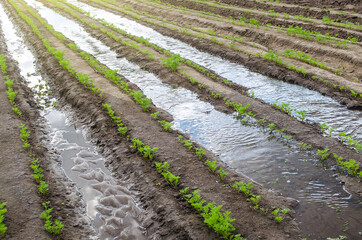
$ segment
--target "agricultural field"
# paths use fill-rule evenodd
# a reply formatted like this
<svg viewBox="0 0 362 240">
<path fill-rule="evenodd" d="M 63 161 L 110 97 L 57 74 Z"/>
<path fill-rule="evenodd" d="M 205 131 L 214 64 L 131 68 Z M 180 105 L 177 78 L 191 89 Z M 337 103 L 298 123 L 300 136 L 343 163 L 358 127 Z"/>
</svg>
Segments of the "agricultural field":
<svg viewBox="0 0 362 240">
<path fill-rule="evenodd" d="M 0 129 L 2 150 L 0 154 L 0 239 L 190 239 L 269 240 L 361 239 L 362 167 L 362 5 L 359 0 L 304 0 L 218 0 L 0 0 L 0 11 Z"/>
</svg>

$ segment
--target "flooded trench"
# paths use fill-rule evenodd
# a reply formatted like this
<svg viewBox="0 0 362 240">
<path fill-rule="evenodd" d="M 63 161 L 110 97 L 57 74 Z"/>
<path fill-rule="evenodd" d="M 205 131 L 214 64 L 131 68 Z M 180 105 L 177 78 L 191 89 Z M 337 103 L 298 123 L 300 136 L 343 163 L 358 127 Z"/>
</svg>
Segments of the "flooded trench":
<svg viewBox="0 0 362 240">
<path fill-rule="evenodd" d="M 351 196 L 335 178 L 333 170 L 324 170 L 314 152 L 300 151 L 295 142 L 287 144 L 265 133 L 262 129 L 252 126 L 245 126 L 232 115 L 228 115 L 215 110 L 211 104 L 199 100 L 196 94 L 183 88 L 176 88 L 164 83 L 154 75 L 143 70 L 138 66 L 129 62 L 124 58 L 117 58 L 117 54 L 98 40 L 93 38 L 78 24 L 58 14 L 37 1 L 31 0 L 25 0 L 28 4 L 36 8 L 41 16 L 47 20 L 54 28 L 76 43 L 80 48 L 93 54 L 100 62 L 117 71 L 139 87 L 147 97 L 151 99 L 156 106 L 169 112 L 174 118 L 174 128 L 189 134 L 192 139 L 212 151 L 233 168 L 267 187 L 278 191 L 289 197 L 299 199 L 299 205 L 297 209 L 297 220 L 301 225 L 302 230 L 315 236 L 336 236 L 343 234 L 354 236 L 359 236 L 359 214 L 361 207 L 357 196 Z M 347 220 L 349 224 L 349 231 L 344 234 L 344 224 Z"/>
<path fill-rule="evenodd" d="M 69 0 L 67 1 L 82 9 L 89 12 L 97 18 L 103 19 L 121 29 L 133 35 L 146 38 L 151 42 L 173 53 L 178 54 L 182 57 L 189 59 L 202 66 L 212 70 L 221 76 L 233 82 L 246 87 L 255 93 L 255 97 L 259 98 L 270 104 L 277 102 L 289 103 L 291 108 L 298 111 L 303 110 L 307 112 L 306 120 L 318 123 L 325 123 L 329 126 L 335 128 L 334 132 L 332 136 L 337 138 L 339 133 L 344 131 L 348 134 L 355 136 L 359 143 L 362 143 L 362 112 L 347 109 L 347 107 L 342 105 L 332 98 L 323 95 L 316 91 L 310 90 L 304 87 L 276 80 L 250 71 L 241 65 L 229 61 L 213 55 L 200 51 L 186 43 L 170 37 L 165 36 L 150 28 L 136 22 L 123 17 L 98 8 L 93 7 L 77 0 Z"/>
<path fill-rule="evenodd" d="M 26 80 L 28 85 L 34 92 L 39 104 L 43 109 L 39 112 L 46 120 L 46 126 L 49 130 L 48 135 L 51 141 L 51 146 L 46 146 L 54 149 L 58 152 L 62 165 L 56 167 L 61 167 L 69 179 L 76 184 L 77 189 L 82 193 L 88 219 L 96 233 L 89 239 L 147 239 L 144 235 L 144 230 L 140 225 L 140 221 L 144 213 L 137 205 L 126 185 L 113 178 L 111 173 L 105 166 L 105 159 L 97 153 L 95 146 L 87 139 L 87 130 L 83 125 L 70 121 L 70 116 L 75 114 L 69 111 L 61 111 L 54 107 L 56 103 L 56 99 L 50 99 L 48 94 L 51 89 L 44 77 L 40 74 L 36 65 L 36 59 L 28 47 L 20 30 L 14 27 L 4 10 L 0 3 L 0 17 L 2 29 L 6 40 L 6 44 L 12 58 L 17 61 L 22 75 Z"/>
</svg>

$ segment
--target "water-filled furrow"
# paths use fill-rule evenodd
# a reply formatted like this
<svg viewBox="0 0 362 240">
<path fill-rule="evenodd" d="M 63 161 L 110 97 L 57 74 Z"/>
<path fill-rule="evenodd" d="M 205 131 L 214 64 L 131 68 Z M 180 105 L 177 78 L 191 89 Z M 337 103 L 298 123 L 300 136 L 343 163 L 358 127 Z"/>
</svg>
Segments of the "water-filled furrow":
<svg viewBox="0 0 362 240">
<path fill-rule="evenodd" d="M 33 89 L 39 103 L 43 108 L 41 114 L 46 120 L 46 126 L 49 131 L 49 135 L 51 139 L 51 147 L 61 154 L 59 157 L 62 163 L 62 168 L 66 174 L 76 186 L 82 194 L 86 207 L 87 216 L 94 228 L 96 233 L 94 237 L 98 237 L 101 239 L 145 239 L 140 223 L 144 214 L 141 209 L 137 206 L 131 192 L 125 187 L 125 184 L 118 181 L 113 178 L 111 173 L 104 165 L 105 160 L 102 156 L 98 154 L 91 142 L 86 140 L 86 131 L 82 126 L 70 122 L 69 118 L 70 112 L 62 112 L 53 107 L 54 99 L 49 99 L 48 93 L 49 89 L 47 82 L 37 70 L 36 61 L 34 56 L 27 46 L 23 36 L 20 31 L 16 29 L 0 3 L 0 13 L 3 33 L 4 33 L 8 50 L 14 60 L 18 62 L 21 74 L 26 80 L 29 87 Z"/>
<path fill-rule="evenodd" d="M 98 8 L 93 7 L 77 0 L 69 0 L 69 2 L 89 12 L 94 16 L 98 18 L 102 18 L 120 28 L 136 36 L 141 36 L 148 39 L 153 43 L 163 48 L 195 62 L 214 71 L 221 76 L 231 81 L 246 87 L 255 93 L 255 97 L 259 98 L 271 104 L 277 102 L 289 103 L 291 108 L 299 111 L 304 109 L 307 113 L 307 120 L 319 123 L 325 123 L 329 126 L 335 128 L 335 132 L 332 136 L 337 137 L 339 132 L 344 132 L 354 135 L 358 141 L 362 142 L 362 112 L 350 110 L 333 99 L 322 95 L 318 92 L 310 90 L 301 86 L 295 85 L 269 78 L 260 74 L 251 72 L 243 66 L 198 50 L 183 42 L 170 37 L 167 37 L 150 28 L 136 22 L 123 17 Z"/>
<path fill-rule="evenodd" d="M 156 106 L 165 110 L 172 114 L 174 119 L 174 128 L 190 134 L 191 138 L 216 154 L 224 161 L 241 172 L 270 188 L 280 191 L 286 195 L 300 200 L 300 209 L 297 220 L 307 225 L 317 224 L 310 218 L 317 211 L 321 211 L 318 203 L 323 202 L 325 206 L 320 214 L 334 214 L 336 208 L 353 209 L 355 200 L 346 192 L 335 178 L 331 177 L 334 171 L 328 170 L 324 171 L 313 153 L 299 151 L 295 144 L 288 146 L 276 140 L 272 139 L 259 128 L 244 126 L 232 116 L 216 111 L 210 104 L 200 101 L 195 93 L 182 88 L 175 88 L 164 83 L 154 75 L 142 70 L 136 65 L 129 62 L 124 58 L 117 58 L 117 54 L 98 40 L 93 38 L 76 23 L 58 14 L 52 10 L 33 0 L 25 0 L 32 6 L 57 30 L 76 43 L 82 49 L 91 53 L 102 63 L 113 69 L 117 69 L 119 73 L 140 87 L 146 96 L 150 98 Z M 321 184 L 321 188 L 307 188 L 315 183 Z M 352 225 L 357 222 L 348 218 Z"/>
</svg>

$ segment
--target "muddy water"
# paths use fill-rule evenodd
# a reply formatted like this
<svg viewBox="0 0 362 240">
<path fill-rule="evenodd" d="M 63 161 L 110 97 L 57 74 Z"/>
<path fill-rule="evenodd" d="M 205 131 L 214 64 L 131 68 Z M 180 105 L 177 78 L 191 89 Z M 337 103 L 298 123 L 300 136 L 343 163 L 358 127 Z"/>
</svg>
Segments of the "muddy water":
<svg viewBox="0 0 362 240">
<path fill-rule="evenodd" d="M 62 168 L 69 179 L 76 184 L 78 190 L 82 193 L 86 208 L 87 215 L 95 230 L 95 235 L 89 237 L 93 239 L 147 239 L 143 234 L 144 230 L 141 228 L 140 223 L 144 214 L 141 209 L 137 206 L 131 192 L 127 189 L 125 184 L 113 179 L 111 172 L 104 166 L 105 160 L 102 156 L 98 154 L 91 142 L 86 140 L 86 130 L 81 125 L 69 122 L 69 118 L 70 112 L 62 112 L 53 107 L 57 99 L 50 99 L 48 95 L 49 89 L 47 82 L 37 70 L 35 57 L 26 45 L 23 39 L 23 35 L 17 30 L 9 19 L 1 5 L 0 6 L 0 13 L 2 25 L 2 29 L 4 33 L 8 49 L 13 59 L 18 61 L 22 76 L 26 79 L 28 86 L 32 88 L 39 103 L 42 107 L 41 115 L 45 118 L 51 141 L 51 147 L 60 153 L 59 157 L 62 163 Z"/>
<path fill-rule="evenodd" d="M 65 18 L 34 0 L 25 0 L 31 5 L 36 8 L 43 17 L 58 31 L 77 43 L 80 48 L 93 54 L 99 61 L 118 72 L 139 86 L 147 97 L 151 98 L 156 106 L 164 109 L 174 116 L 174 128 L 178 129 L 189 134 L 191 138 L 216 154 L 224 161 L 239 171 L 270 188 L 277 190 L 287 196 L 295 198 L 300 201 L 297 214 L 297 219 L 301 224 L 302 229 L 317 236 L 336 236 L 341 233 L 344 221 L 349 221 L 351 236 L 357 236 L 359 229 L 358 219 L 360 208 L 357 199 L 346 192 L 336 179 L 331 176 L 335 173 L 330 170 L 323 170 L 314 153 L 310 152 L 300 152 L 295 143 L 287 144 L 263 132 L 263 130 L 252 126 L 244 126 L 235 117 L 218 112 L 208 103 L 200 101 L 195 93 L 182 88 L 175 88 L 163 83 L 154 75 L 144 71 L 124 58 L 118 59 L 117 54 L 99 41 L 93 38 L 76 23 Z M 338 218 L 330 223 L 324 220 Z M 336 211 L 336 209 L 342 209 L 341 213 Z M 313 229 L 313 226 L 318 226 L 318 229 Z M 317 219 L 315 213 L 319 213 Z"/>
<path fill-rule="evenodd" d="M 221 76 L 231 81 L 246 87 L 255 93 L 255 97 L 262 99 L 269 103 L 280 102 L 289 103 L 291 108 L 297 110 L 305 110 L 307 114 L 306 120 L 319 123 L 326 123 L 327 125 L 335 128 L 333 136 L 338 138 L 338 133 L 344 131 L 348 134 L 354 135 L 359 142 L 362 143 L 362 112 L 350 110 L 329 97 L 324 96 L 319 93 L 297 85 L 290 84 L 263 76 L 263 75 L 251 72 L 243 66 L 212 55 L 207 53 L 201 52 L 187 44 L 173 38 L 164 36 L 151 28 L 142 25 L 136 22 L 97 8 L 88 5 L 75 0 L 67 1 L 89 12 L 94 16 L 98 18 L 102 18 L 120 28 L 136 36 L 141 36 L 148 39 L 153 43 L 165 49 L 189 59 L 205 67 L 213 70 Z"/>
</svg>

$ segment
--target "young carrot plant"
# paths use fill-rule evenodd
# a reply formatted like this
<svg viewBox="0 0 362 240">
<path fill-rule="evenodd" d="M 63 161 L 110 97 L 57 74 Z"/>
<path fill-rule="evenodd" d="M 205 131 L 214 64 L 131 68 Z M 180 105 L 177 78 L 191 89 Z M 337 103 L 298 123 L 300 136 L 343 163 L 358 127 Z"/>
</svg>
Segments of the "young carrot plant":
<svg viewBox="0 0 362 240">
<path fill-rule="evenodd" d="M 280 209 L 278 208 L 274 210 L 273 209 L 272 214 L 273 214 L 275 218 L 274 218 L 277 223 L 281 223 L 287 213 L 291 211 L 290 210 L 286 208 L 281 210 L 281 214 L 280 211 Z"/>
<path fill-rule="evenodd" d="M 143 155 L 144 158 L 147 158 L 152 161 L 154 153 L 157 152 L 158 148 L 152 148 L 148 146 L 143 146 L 145 147 L 140 147 L 139 150 Z"/>
<path fill-rule="evenodd" d="M 191 140 L 184 140 L 181 142 L 183 142 L 185 147 L 186 147 L 190 150 L 193 148 Z"/>
<path fill-rule="evenodd" d="M 39 194 L 43 196 L 47 194 L 48 190 L 48 185 L 49 187 L 48 183 L 47 185 L 45 181 L 41 181 L 38 188 L 39 192 Z"/>
<path fill-rule="evenodd" d="M 246 196 L 244 197 L 250 198 L 248 197 L 253 196 L 253 193 L 251 191 L 253 187 L 252 183 L 236 182 L 234 182 L 236 183 L 230 186 L 234 188 L 239 192 L 242 193 Z"/>
<path fill-rule="evenodd" d="M 329 149 L 327 148 L 323 149 L 325 150 L 317 150 L 317 155 L 322 159 L 320 160 L 324 160 L 327 159 L 330 154 L 328 153 Z"/>
<path fill-rule="evenodd" d="M 178 55 L 174 55 L 168 58 L 161 58 L 161 60 L 166 67 L 170 69 L 174 72 L 177 72 L 177 68 L 179 65 L 181 61 L 180 56 L 180 55 L 176 54 Z"/>
<path fill-rule="evenodd" d="M 189 188 L 185 188 L 180 190 L 180 194 L 182 195 L 185 200 L 189 202 L 191 206 L 195 208 L 204 218 L 204 222 L 208 224 L 208 226 L 214 230 L 218 235 L 224 239 L 229 239 L 240 240 L 244 239 L 239 235 L 232 235 L 232 232 L 236 229 L 231 223 L 236 220 L 230 217 L 230 212 L 225 212 L 224 214 L 220 212 L 222 205 L 218 206 L 215 206 L 215 202 L 207 203 L 202 198 L 199 194 L 200 190 L 196 190 L 190 194 L 187 194 Z"/>
<path fill-rule="evenodd" d="M 194 148 L 196 152 L 197 157 L 198 155 L 199 160 L 201 160 L 202 156 L 206 154 L 206 150 L 205 150 L 201 148 L 195 148 L 197 147 Z"/>
<path fill-rule="evenodd" d="M 169 131 L 171 131 L 171 127 L 173 124 L 168 122 L 164 120 L 160 121 L 158 121 L 160 124 L 161 122 L 161 124 L 165 131 L 171 132 Z"/>
<path fill-rule="evenodd" d="M 170 167 L 169 163 L 165 162 L 163 163 L 155 162 L 155 163 L 157 170 L 165 179 L 170 185 L 175 187 L 179 184 L 178 183 L 180 177 L 178 176 L 176 176 L 169 171 L 169 167 Z"/>
<path fill-rule="evenodd" d="M 45 220 L 45 229 L 51 234 L 59 235 L 62 232 L 64 225 L 60 220 L 55 220 L 53 223 L 51 213 L 53 209 L 54 208 L 49 208 L 50 201 L 47 202 L 43 203 L 42 204 L 45 210 L 41 213 L 40 217 Z"/>
<path fill-rule="evenodd" d="M 218 171 L 221 179 L 223 181 L 226 175 L 228 175 L 228 172 L 224 171 L 223 168 L 220 167 Z"/>
<path fill-rule="evenodd" d="M 5 224 L 3 223 L 5 218 L 5 214 L 7 211 L 7 209 L 5 207 L 7 203 L 8 202 L 2 202 L 4 203 L 0 203 L 0 237 L 3 237 L 5 234 L 7 230 L 7 228 Z"/>
<path fill-rule="evenodd" d="M 209 170 L 212 172 L 216 172 L 215 171 L 217 167 L 216 160 L 212 161 L 207 160 L 205 163 L 206 164 L 209 166 Z"/>
<path fill-rule="evenodd" d="M 157 112 L 149 114 L 152 116 L 154 120 L 158 120 L 157 119 L 159 112 Z"/>
</svg>

